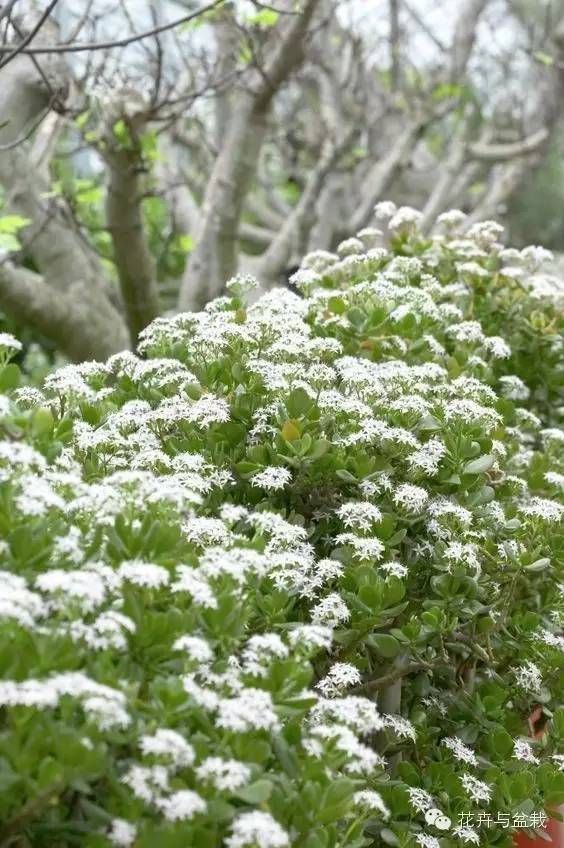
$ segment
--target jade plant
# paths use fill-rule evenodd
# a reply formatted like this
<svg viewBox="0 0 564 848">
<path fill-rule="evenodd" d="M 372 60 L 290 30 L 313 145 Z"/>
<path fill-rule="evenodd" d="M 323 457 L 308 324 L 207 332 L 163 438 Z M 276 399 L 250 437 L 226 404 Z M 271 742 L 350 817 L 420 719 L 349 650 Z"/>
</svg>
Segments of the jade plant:
<svg viewBox="0 0 564 848">
<path fill-rule="evenodd" d="M 496 222 L 468 225 L 460 212 L 443 214 L 433 237 L 421 234 L 415 209 L 378 205 L 377 224 L 329 251 L 308 254 L 290 284 L 257 297 L 253 278 L 240 274 L 202 311 L 157 319 L 142 332 L 137 352 L 124 351 L 104 361 L 67 365 L 48 375 L 41 389 L 18 385 L 18 368 L 9 361 L 19 343 L 7 333 L 0 336 L 0 762 L 0 847 L 134 846 L 138 848 L 313 848 L 510 846 L 517 826 L 535 828 L 564 800 L 564 655 L 562 577 L 564 558 L 564 289 L 541 269 L 545 250 L 505 248 Z"/>
</svg>

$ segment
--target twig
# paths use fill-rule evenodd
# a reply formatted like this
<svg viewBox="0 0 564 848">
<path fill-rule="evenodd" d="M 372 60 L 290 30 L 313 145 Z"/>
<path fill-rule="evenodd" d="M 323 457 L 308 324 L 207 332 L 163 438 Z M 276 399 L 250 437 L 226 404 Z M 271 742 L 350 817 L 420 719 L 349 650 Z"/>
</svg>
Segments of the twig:
<svg viewBox="0 0 564 848">
<path fill-rule="evenodd" d="M 404 0 L 403 5 L 409 15 L 428 37 L 443 53 L 447 53 L 447 47 L 435 34 L 426 23 L 421 15 L 414 9 L 410 5 L 406 0 Z"/>
<path fill-rule="evenodd" d="M 407 664 L 396 668 L 381 677 L 366 681 L 361 685 L 350 690 L 352 693 L 369 692 L 385 688 L 407 675 L 424 669 L 431 670 L 434 666 L 425 662 L 421 661 Z"/>
<path fill-rule="evenodd" d="M 14 7 L 18 0 L 11 0 L 4 6 L 0 7 L 0 22 L 5 17 L 9 16 L 10 13 Z"/>
<path fill-rule="evenodd" d="M 214 0 L 214 2 L 207 4 L 194 12 L 173 21 L 134 35 L 113 41 L 71 44 L 58 44 L 27 48 L 25 44 L 18 45 L 17 51 L 30 55 L 59 54 L 111 49 L 119 47 L 124 47 L 141 40 L 152 37 L 175 28 L 191 21 L 223 4 L 226 0 Z M 0 47 L 0 54 L 7 52 L 10 48 Z M 26 45 L 32 39 L 28 35 Z M 59 0 L 52 0 L 53 5 Z"/>
<path fill-rule="evenodd" d="M 30 43 L 41 28 L 51 13 L 58 1 L 59 0 L 51 0 L 51 1 L 40 17 L 37 23 L 24 39 L 14 48 L 11 47 L 5 48 L 8 54 L 4 60 L 0 64 L 0 70 L 4 67 L 26 48 L 26 46 Z M 0 52 L 4 52 L 4 48 L 1 49 Z"/>
</svg>

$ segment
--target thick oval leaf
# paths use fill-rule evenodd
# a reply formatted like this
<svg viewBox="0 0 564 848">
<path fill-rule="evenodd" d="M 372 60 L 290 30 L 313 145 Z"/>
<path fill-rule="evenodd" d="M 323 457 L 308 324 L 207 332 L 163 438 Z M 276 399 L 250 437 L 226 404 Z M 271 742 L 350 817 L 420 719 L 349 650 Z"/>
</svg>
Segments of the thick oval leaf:
<svg viewBox="0 0 564 848">
<path fill-rule="evenodd" d="M 465 474 L 477 474 L 484 473 L 492 467 L 495 461 L 495 457 L 491 454 L 485 454 L 465 464 L 463 470 Z"/>
</svg>

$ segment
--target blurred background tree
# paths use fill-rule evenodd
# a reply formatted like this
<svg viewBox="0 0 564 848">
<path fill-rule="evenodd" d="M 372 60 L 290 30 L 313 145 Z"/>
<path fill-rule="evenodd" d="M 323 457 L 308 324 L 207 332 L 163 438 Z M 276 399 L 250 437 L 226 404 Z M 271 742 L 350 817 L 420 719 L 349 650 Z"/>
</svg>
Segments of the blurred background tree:
<svg viewBox="0 0 564 848">
<path fill-rule="evenodd" d="M 134 343 L 144 326 L 164 311 L 199 308 L 223 291 L 224 282 L 235 273 L 253 273 L 265 288 L 285 281 L 306 250 L 335 248 L 342 240 L 373 223 L 373 205 L 384 198 L 423 209 L 426 230 L 445 209 L 459 207 L 474 219 L 502 217 L 515 243 L 537 242 L 564 251 L 562 90 L 564 51 L 563 0 L 373 0 L 272 0 L 161 1 L 139 0 L 1 0 L 0 9 L 0 306 L 10 327 L 51 357 L 100 358 Z"/>
</svg>

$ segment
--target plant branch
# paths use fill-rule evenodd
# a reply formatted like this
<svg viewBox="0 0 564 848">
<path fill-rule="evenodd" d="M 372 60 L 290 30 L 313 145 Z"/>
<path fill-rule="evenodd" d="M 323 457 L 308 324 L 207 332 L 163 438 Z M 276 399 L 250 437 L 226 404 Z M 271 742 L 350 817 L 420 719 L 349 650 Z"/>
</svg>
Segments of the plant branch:
<svg viewBox="0 0 564 848">
<path fill-rule="evenodd" d="M 72 44 L 61 43 L 32 48 L 26 46 L 31 40 L 35 33 L 26 37 L 25 44 L 21 43 L 13 52 L 15 56 L 19 53 L 31 55 L 60 54 L 113 49 L 126 46 L 145 39 L 154 37 L 164 32 L 174 29 L 195 19 L 213 10 L 223 4 L 226 0 L 215 0 L 190 14 L 181 17 L 171 22 L 160 25 L 148 30 L 120 39 L 101 42 L 88 42 Z M 9 52 L 12 48 L 0 47 L 0 54 Z M 52 8 L 58 0 L 52 0 L 51 7 Z M 12 58 L 10 54 L 7 59 L 0 67 Z"/>
<path fill-rule="evenodd" d="M 52 0 L 42 14 L 36 24 L 32 29 L 15 48 L 7 47 L 5 51 L 7 54 L 4 59 L 0 63 L 0 70 L 6 66 L 10 62 L 19 54 L 26 51 L 24 50 L 37 34 L 51 13 L 59 0 Z M 4 52 L 4 49 L 0 47 L 0 53 Z"/>
<path fill-rule="evenodd" d="M 350 692 L 355 694 L 362 693 L 368 693 L 384 689 L 400 680 L 404 677 L 412 673 L 423 670 L 432 670 L 433 666 L 429 663 L 422 661 L 417 661 L 398 666 L 394 668 L 384 675 L 377 678 L 370 679 L 364 682 L 360 685 L 350 690 Z"/>
<path fill-rule="evenodd" d="M 469 154 L 473 158 L 491 162 L 508 160 L 535 152 L 544 145 L 550 136 L 549 129 L 542 127 L 534 133 L 527 137 L 519 141 L 511 143 L 483 143 L 479 142 L 469 145 Z"/>
</svg>

